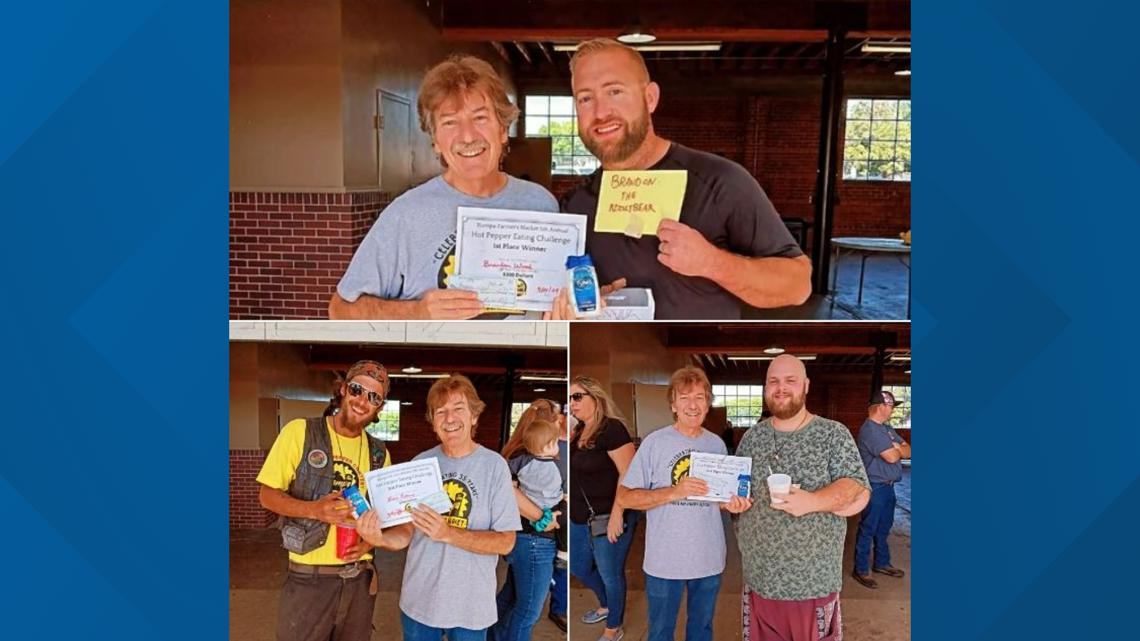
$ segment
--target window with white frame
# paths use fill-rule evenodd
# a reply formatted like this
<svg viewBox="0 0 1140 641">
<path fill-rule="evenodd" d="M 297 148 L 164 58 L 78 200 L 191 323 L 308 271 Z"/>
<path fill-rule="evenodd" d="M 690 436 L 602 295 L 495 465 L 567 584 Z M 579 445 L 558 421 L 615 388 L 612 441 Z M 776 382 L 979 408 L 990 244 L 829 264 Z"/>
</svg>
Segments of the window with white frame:
<svg viewBox="0 0 1140 641">
<path fill-rule="evenodd" d="M 843 160 L 843 179 L 851 180 L 911 181 L 911 99 L 887 98 L 849 98 L 846 102 Z"/>
<path fill-rule="evenodd" d="M 598 161 L 583 144 L 578 135 L 576 112 L 574 99 L 570 96 L 536 95 L 526 96 L 524 113 L 525 117 L 524 128 L 526 137 L 551 137 L 552 147 L 552 175 L 589 175 L 600 165 Z"/>
<path fill-rule="evenodd" d="M 714 407 L 725 407 L 727 418 L 732 424 L 734 428 L 746 429 L 753 426 L 761 417 L 763 406 L 763 385 L 713 385 Z"/>
<path fill-rule="evenodd" d="M 399 441 L 400 415 L 400 401 L 395 399 L 387 399 L 377 419 L 366 428 L 366 431 L 373 436 L 385 441 Z"/>
</svg>

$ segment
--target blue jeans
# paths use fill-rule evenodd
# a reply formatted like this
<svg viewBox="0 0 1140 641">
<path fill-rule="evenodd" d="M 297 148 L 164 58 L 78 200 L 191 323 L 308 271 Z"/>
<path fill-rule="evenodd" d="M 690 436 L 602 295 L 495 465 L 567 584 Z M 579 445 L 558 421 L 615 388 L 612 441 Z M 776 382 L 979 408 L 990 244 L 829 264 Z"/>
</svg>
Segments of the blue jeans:
<svg viewBox="0 0 1140 641">
<path fill-rule="evenodd" d="M 491 629 L 491 636 L 496 641 L 529 641 L 533 627 L 539 619 L 550 585 L 554 568 L 553 563 L 556 551 L 556 541 L 552 538 L 518 533 L 514 547 L 506 559 L 509 565 L 509 573 L 507 581 L 497 596 L 498 621 Z"/>
<path fill-rule="evenodd" d="M 570 522 L 570 572 L 586 585 L 597 597 L 600 607 L 609 608 L 605 626 L 613 630 L 623 625 L 626 596 L 625 564 L 640 512 L 626 511 L 625 516 L 626 529 L 616 543 L 610 543 L 605 536 L 591 537 L 588 525 Z"/>
<path fill-rule="evenodd" d="M 560 569 L 556 566 L 553 573 L 552 586 L 550 592 L 551 596 L 550 601 L 550 613 L 565 617 L 567 613 L 568 583 L 568 574 L 565 566 Z"/>
<path fill-rule="evenodd" d="M 864 575 L 869 574 L 871 566 L 872 542 L 874 546 L 874 567 L 878 568 L 890 566 L 890 554 L 887 539 L 893 525 L 896 500 L 894 484 L 871 483 L 871 499 L 863 512 L 857 532 L 855 551 L 854 570 L 857 574 Z"/>
<path fill-rule="evenodd" d="M 687 589 L 687 598 L 686 602 L 687 616 L 685 637 L 686 641 L 710 641 L 713 637 L 713 619 L 717 597 L 721 582 L 721 574 L 695 579 L 684 580 L 664 579 L 646 574 L 646 592 L 648 604 L 649 630 L 648 641 L 673 641 L 682 592 Z"/>
<path fill-rule="evenodd" d="M 409 617 L 401 611 L 401 620 L 403 635 L 403 641 L 441 641 L 445 634 L 448 641 L 486 641 L 487 629 L 475 630 L 464 628 L 436 628 L 425 625 Z"/>
</svg>

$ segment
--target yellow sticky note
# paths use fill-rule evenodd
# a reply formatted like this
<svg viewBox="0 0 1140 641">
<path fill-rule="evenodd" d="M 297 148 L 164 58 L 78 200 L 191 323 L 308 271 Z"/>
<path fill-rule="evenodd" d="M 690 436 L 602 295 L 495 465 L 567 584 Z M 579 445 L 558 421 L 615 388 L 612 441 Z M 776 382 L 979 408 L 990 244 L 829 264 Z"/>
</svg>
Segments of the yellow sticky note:
<svg viewBox="0 0 1140 641">
<path fill-rule="evenodd" d="M 604 171 L 594 226 L 596 232 L 622 233 L 635 237 L 643 235 L 655 235 L 658 224 L 663 218 L 679 221 L 687 180 L 687 170 L 658 170 L 654 171 Z"/>
</svg>

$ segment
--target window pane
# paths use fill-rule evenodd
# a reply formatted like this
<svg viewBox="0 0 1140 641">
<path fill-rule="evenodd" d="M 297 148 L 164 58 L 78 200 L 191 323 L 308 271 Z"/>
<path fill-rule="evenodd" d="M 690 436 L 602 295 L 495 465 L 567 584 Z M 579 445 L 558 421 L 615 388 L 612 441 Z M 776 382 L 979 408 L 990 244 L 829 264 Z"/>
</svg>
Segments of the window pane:
<svg viewBox="0 0 1140 641">
<path fill-rule="evenodd" d="M 549 133 L 552 135 L 563 135 L 570 136 L 574 134 L 573 121 L 575 120 L 571 117 L 550 117 L 550 128 Z"/>
<path fill-rule="evenodd" d="M 911 121 L 911 100 L 900 100 L 898 108 L 898 118 L 902 120 Z"/>
<path fill-rule="evenodd" d="M 545 129 L 548 121 L 545 116 L 537 117 L 528 115 L 525 120 L 525 132 L 526 136 L 543 136 L 547 135 Z"/>
<path fill-rule="evenodd" d="M 911 159 L 911 146 L 909 141 L 899 141 L 896 146 L 896 158 L 901 161 L 905 161 L 908 167 Z"/>
<path fill-rule="evenodd" d="M 871 111 L 871 101 L 866 99 L 852 99 L 848 100 L 847 111 L 847 118 L 861 118 L 865 119 L 870 117 Z"/>
<path fill-rule="evenodd" d="M 890 167 L 891 163 L 887 161 L 876 161 L 872 160 L 869 164 L 868 178 L 872 180 L 886 180 L 891 178 L 891 174 Z"/>
<path fill-rule="evenodd" d="M 527 96 L 525 100 L 525 112 L 528 116 L 535 115 L 545 115 L 549 113 L 549 97 L 545 96 Z"/>
<path fill-rule="evenodd" d="M 888 140 L 884 142 L 874 141 L 871 146 L 871 153 L 870 157 L 872 161 L 879 160 L 894 160 L 894 148 L 895 146 L 893 141 Z"/>
<path fill-rule="evenodd" d="M 910 140 L 911 136 L 911 123 L 907 121 L 901 121 L 897 123 L 897 138 L 900 140 Z"/>
<path fill-rule="evenodd" d="M 558 116 L 571 116 L 575 114 L 573 100 L 570 96 L 552 96 L 550 99 L 550 114 Z"/>
<path fill-rule="evenodd" d="M 896 127 L 896 122 L 892 120 L 890 121 L 875 121 L 872 126 L 871 131 L 872 140 L 893 141 L 895 137 Z"/>
<path fill-rule="evenodd" d="M 847 141 L 858 142 L 862 141 L 869 142 L 871 135 L 871 122 L 864 120 L 849 120 L 846 125 L 845 138 Z"/>
<path fill-rule="evenodd" d="M 844 151 L 844 160 L 865 160 L 869 158 L 870 146 L 869 141 L 849 141 L 845 144 Z"/>
<path fill-rule="evenodd" d="M 897 115 L 897 100 L 873 100 L 872 117 L 877 120 L 882 119 L 895 119 Z"/>
<path fill-rule="evenodd" d="M 585 156 L 589 156 L 591 155 L 589 151 L 582 142 L 579 136 L 573 136 L 572 141 L 573 153 L 576 155 Z"/>
</svg>

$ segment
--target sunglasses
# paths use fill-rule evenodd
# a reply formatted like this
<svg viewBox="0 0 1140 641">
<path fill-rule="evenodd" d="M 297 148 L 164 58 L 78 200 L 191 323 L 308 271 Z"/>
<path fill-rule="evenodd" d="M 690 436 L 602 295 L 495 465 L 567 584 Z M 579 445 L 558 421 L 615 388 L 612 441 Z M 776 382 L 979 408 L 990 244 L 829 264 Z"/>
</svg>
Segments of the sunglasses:
<svg viewBox="0 0 1140 641">
<path fill-rule="evenodd" d="M 383 396 L 371 390 L 367 390 L 359 383 L 355 382 L 351 382 L 346 386 L 351 395 L 355 397 L 367 392 L 367 399 L 372 406 L 379 407 L 383 405 L 385 401 Z"/>
<path fill-rule="evenodd" d="M 569 395 L 570 400 L 573 402 L 580 402 L 584 398 L 592 395 L 587 392 L 577 392 Z"/>
</svg>

